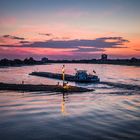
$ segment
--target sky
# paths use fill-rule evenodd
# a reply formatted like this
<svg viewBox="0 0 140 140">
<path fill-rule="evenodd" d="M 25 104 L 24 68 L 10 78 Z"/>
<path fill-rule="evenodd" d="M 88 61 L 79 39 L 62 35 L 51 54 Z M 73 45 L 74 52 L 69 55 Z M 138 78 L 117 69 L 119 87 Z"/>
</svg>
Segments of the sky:
<svg viewBox="0 0 140 140">
<path fill-rule="evenodd" d="M 22 59 L 29 57 L 33 57 L 36 59 L 40 59 L 43 57 L 47 57 L 50 59 L 90 59 L 99 58 L 102 53 L 108 54 L 109 58 L 129 58 L 133 57 L 140 58 L 140 0 L 9 0 L 0 0 L 0 59 L 4 58 L 13 59 L 17 58 Z"/>
</svg>

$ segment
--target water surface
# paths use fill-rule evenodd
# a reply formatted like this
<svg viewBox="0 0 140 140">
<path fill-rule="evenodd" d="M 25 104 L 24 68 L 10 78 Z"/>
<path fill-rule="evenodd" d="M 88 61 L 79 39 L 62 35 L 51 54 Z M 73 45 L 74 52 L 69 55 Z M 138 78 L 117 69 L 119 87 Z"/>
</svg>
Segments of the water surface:
<svg viewBox="0 0 140 140">
<path fill-rule="evenodd" d="M 0 91 L 0 139 L 3 140 L 47 140 L 71 140 L 75 139 L 80 140 L 97 140 L 116 140 L 120 139 L 125 140 L 139 140 L 140 138 L 140 94 L 138 90 L 133 89 L 129 90 L 124 87 L 124 88 L 113 87 L 106 84 L 86 84 L 68 83 L 74 85 L 86 87 L 95 89 L 95 91 L 83 93 L 64 94 L 41 92 L 30 92 L 32 93 L 24 92 Z M 120 83 L 128 85 L 135 85 L 140 86 L 140 73 L 139 75 L 140 68 L 138 67 L 121 66 L 113 65 L 105 65 L 83 64 L 66 64 L 66 72 L 70 74 L 74 74 L 74 69 L 76 68 L 87 69 L 91 74 L 94 68 L 102 81 Z M 49 84 L 57 84 L 58 80 L 32 76 L 27 75 L 33 71 L 48 71 L 61 73 L 62 64 L 54 64 L 52 65 L 46 65 L 32 66 L 18 67 L 0 68 L 0 81 L 14 83 L 19 83 L 23 80 L 27 83 L 38 84 L 42 83 Z"/>
</svg>

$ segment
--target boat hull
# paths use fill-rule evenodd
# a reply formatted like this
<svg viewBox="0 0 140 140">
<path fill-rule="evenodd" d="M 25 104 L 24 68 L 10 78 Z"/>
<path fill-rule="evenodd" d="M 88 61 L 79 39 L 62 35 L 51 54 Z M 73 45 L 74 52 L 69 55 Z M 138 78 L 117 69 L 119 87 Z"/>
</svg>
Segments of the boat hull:
<svg viewBox="0 0 140 140">
<path fill-rule="evenodd" d="M 65 81 L 79 82 L 82 83 L 95 83 L 100 81 L 101 80 L 97 77 L 99 76 L 94 76 L 90 78 L 84 79 L 85 80 L 78 79 L 73 75 L 65 74 Z M 33 72 L 28 75 L 31 75 L 38 76 L 50 78 L 62 80 L 62 74 L 47 72 Z"/>
</svg>

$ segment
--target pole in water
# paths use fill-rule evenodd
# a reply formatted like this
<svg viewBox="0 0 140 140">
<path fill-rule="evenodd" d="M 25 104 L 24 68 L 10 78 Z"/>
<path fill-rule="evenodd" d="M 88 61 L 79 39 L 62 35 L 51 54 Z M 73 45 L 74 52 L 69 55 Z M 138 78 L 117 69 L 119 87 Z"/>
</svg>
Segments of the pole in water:
<svg viewBox="0 0 140 140">
<path fill-rule="evenodd" d="M 62 70 L 62 74 L 63 84 L 63 88 L 64 86 L 65 82 L 64 84 L 65 80 L 65 65 L 63 65 Z"/>
</svg>

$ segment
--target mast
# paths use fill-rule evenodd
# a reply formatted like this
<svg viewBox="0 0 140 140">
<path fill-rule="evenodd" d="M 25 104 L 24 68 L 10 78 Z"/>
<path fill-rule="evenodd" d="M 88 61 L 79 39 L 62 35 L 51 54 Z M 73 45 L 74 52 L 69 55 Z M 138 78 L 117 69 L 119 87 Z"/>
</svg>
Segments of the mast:
<svg viewBox="0 0 140 140">
<path fill-rule="evenodd" d="M 65 83 L 64 85 L 65 81 L 65 65 L 63 65 L 62 68 L 62 74 L 63 86 L 64 88 Z"/>
</svg>

